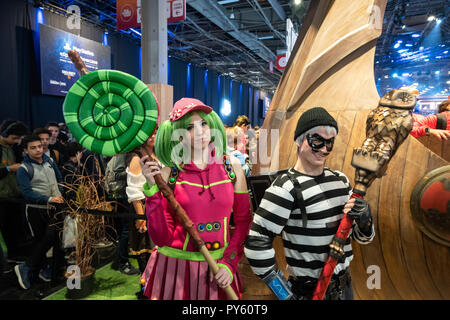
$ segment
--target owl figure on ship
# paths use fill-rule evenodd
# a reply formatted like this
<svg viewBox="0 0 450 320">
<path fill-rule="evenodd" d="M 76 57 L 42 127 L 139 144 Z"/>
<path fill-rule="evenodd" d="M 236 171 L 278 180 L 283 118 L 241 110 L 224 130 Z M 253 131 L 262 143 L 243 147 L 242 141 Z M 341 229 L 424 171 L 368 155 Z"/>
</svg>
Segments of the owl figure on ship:
<svg viewBox="0 0 450 320">
<path fill-rule="evenodd" d="M 376 177 L 381 177 L 385 171 L 390 158 L 392 158 L 397 149 L 408 136 L 413 127 L 413 119 L 412 112 L 416 105 L 418 92 L 414 87 L 401 87 L 403 88 L 391 90 L 381 98 L 377 107 L 369 113 L 366 123 L 366 138 L 361 147 L 354 149 L 352 164 L 357 169 L 355 182 L 359 187 L 363 193 Z"/>
</svg>

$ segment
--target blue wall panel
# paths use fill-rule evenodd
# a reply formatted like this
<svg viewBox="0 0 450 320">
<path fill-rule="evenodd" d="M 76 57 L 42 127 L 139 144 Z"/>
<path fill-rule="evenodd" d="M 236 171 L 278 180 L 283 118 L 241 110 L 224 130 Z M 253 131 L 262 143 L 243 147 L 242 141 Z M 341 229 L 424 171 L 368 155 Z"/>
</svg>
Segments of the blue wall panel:
<svg viewBox="0 0 450 320">
<path fill-rule="evenodd" d="M 193 92 L 193 97 L 200 100 L 204 102 L 206 97 L 205 96 L 205 92 L 204 85 L 205 83 L 204 78 L 205 80 L 204 73 L 205 69 L 194 66 L 192 70 L 192 74 L 193 78 L 191 79 L 193 87 L 192 94 Z"/>
<path fill-rule="evenodd" d="M 216 113 L 220 113 L 219 105 L 218 86 L 218 76 L 217 72 L 210 70 L 208 70 L 208 74 L 207 79 L 208 83 L 207 92 L 207 96 L 206 103 L 213 108 Z"/>
<path fill-rule="evenodd" d="M 173 86 L 173 99 L 174 103 L 180 99 L 186 97 L 187 85 L 187 64 L 181 60 L 175 59 L 170 59 L 169 62 L 170 63 L 171 77 L 169 84 Z"/>
</svg>

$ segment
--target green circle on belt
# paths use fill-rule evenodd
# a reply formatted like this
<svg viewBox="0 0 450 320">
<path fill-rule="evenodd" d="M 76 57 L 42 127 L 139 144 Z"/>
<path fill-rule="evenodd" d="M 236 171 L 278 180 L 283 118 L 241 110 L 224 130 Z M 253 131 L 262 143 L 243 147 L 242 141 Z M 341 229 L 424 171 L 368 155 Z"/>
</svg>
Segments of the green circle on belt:
<svg viewBox="0 0 450 320">
<path fill-rule="evenodd" d="M 120 153 L 126 153 L 145 143 L 152 133 L 156 125 L 158 117 L 158 103 L 150 90 L 142 81 L 131 75 L 120 71 L 112 70 L 97 70 L 88 73 L 75 82 L 66 95 L 63 106 L 63 112 L 66 124 L 75 139 L 84 147 L 96 153 L 111 156 Z"/>
</svg>

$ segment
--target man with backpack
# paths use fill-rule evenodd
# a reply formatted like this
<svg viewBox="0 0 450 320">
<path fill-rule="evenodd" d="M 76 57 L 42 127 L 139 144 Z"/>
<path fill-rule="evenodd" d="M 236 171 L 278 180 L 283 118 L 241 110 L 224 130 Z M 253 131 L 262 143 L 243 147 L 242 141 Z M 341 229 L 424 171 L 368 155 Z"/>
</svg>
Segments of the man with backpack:
<svg viewBox="0 0 450 320">
<path fill-rule="evenodd" d="M 16 265 L 15 270 L 20 286 L 24 289 L 29 289 L 31 286 L 31 282 L 35 273 L 39 272 L 39 278 L 47 282 L 51 281 L 51 271 L 50 267 L 45 265 L 46 254 L 49 249 L 53 247 L 55 259 L 58 255 L 58 230 L 57 221 L 62 221 L 62 217 L 58 217 L 56 205 L 64 203 L 62 187 L 57 184 L 63 181 L 60 172 L 56 164 L 51 158 L 44 154 L 41 138 L 35 135 L 26 136 L 26 137 L 21 141 L 26 155 L 23 163 L 19 168 L 17 172 L 17 180 L 23 196 L 27 202 L 26 214 L 31 231 L 34 238 L 34 249 L 25 262 L 26 263 Z"/>
<path fill-rule="evenodd" d="M 272 288 L 280 288 L 284 284 L 282 292 L 272 289 L 280 299 L 311 299 L 317 281 L 329 252 L 329 247 L 345 212 L 354 218 L 351 237 L 359 243 L 366 244 L 372 241 L 374 233 L 370 211 L 367 202 L 361 199 L 350 199 L 352 191 L 348 178 L 343 173 L 326 168 L 325 162 L 333 147 L 338 130 L 338 126 L 334 118 L 323 108 L 313 108 L 303 113 L 298 122 L 294 137 L 297 149 L 297 161 L 294 167 L 289 169 L 286 173 L 280 174 L 266 191 L 257 210 L 246 242 L 245 253 L 255 274 L 259 276 Z M 353 299 L 353 294 L 349 269 L 350 261 L 354 258 L 349 237 L 342 245 L 342 255 L 336 267 L 325 298 L 330 300 Z M 272 245 L 274 237 L 280 234 L 282 235 L 289 275 L 289 285 L 275 266 L 275 252 Z"/>
<path fill-rule="evenodd" d="M 105 181 L 104 186 L 107 197 L 111 200 L 116 201 L 116 212 L 123 213 L 129 213 L 130 209 L 126 192 L 127 182 L 127 174 L 126 170 L 127 166 L 127 154 L 116 154 L 109 160 L 105 170 Z M 116 257 L 112 264 L 112 268 L 120 271 L 121 273 L 129 275 L 135 275 L 140 272 L 130 264 L 128 256 L 129 256 L 129 236 L 130 226 L 134 226 L 134 221 L 130 221 L 130 219 L 125 217 L 119 217 L 115 219 L 115 225 L 119 239 Z"/>
</svg>

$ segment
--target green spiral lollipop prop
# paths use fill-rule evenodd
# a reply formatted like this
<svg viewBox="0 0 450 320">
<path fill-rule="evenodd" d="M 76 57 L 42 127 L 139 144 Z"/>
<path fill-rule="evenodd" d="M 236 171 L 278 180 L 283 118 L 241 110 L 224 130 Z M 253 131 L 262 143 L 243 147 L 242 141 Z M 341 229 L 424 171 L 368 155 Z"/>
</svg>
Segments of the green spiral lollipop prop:
<svg viewBox="0 0 450 320">
<path fill-rule="evenodd" d="M 155 129 L 158 117 L 158 103 L 150 90 L 142 81 L 131 75 L 117 70 L 97 70 L 85 74 L 77 80 L 67 93 L 63 106 L 64 117 L 67 125 L 74 138 L 84 147 L 96 153 L 112 156 L 118 153 L 125 153 L 130 151 L 146 142 Z"/>
</svg>

